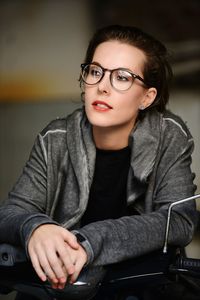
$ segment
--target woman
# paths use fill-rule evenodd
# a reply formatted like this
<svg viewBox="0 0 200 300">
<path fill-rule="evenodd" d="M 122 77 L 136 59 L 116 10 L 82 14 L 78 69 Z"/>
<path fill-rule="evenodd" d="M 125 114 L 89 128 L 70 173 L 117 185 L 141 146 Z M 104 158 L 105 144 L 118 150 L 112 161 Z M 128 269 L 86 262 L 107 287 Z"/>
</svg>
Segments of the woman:
<svg viewBox="0 0 200 300">
<path fill-rule="evenodd" d="M 166 106 L 168 99 L 168 86 L 172 71 L 167 59 L 167 49 L 151 36 L 134 27 L 110 26 L 97 31 L 90 42 L 81 72 L 80 83 L 83 90 L 84 106 L 66 118 L 53 121 L 38 135 L 28 161 L 21 176 L 10 194 L 6 204 L 0 209 L 0 241 L 24 246 L 39 277 L 44 281 L 48 278 L 54 288 L 63 288 L 67 279 L 74 283 L 84 265 L 105 265 L 122 261 L 162 248 L 164 240 L 164 232 L 168 206 L 174 201 L 193 195 L 195 188 L 190 167 L 193 148 L 193 140 L 187 128 L 180 118 L 167 111 Z M 171 245 L 185 246 L 192 239 L 196 215 L 194 203 L 182 205 L 173 210 L 169 241 Z"/>
</svg>

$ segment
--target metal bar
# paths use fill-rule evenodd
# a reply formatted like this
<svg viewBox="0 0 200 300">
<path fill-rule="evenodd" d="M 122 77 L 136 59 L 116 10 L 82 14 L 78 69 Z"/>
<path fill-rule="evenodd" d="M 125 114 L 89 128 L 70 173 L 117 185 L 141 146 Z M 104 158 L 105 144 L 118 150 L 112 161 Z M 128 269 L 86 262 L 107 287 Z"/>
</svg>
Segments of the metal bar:
<svg viewBox="0 0 200 300">
<path fill-rule="evenodd" d="M 191 197 L 190 197 L 174 202 L 171 204 L 170 205 L 168 209 L 167 221 L 165 235 L 165 240 L 163 249 L 163 253 L 167 253 L 168 242 L 169 230 L 170 221 L 172 208 L 177 205 L 190 201 L 194 200 L 198 198 L 200 198 L 200 194 L 196 195 L 195 195 Z"/>
</svg>

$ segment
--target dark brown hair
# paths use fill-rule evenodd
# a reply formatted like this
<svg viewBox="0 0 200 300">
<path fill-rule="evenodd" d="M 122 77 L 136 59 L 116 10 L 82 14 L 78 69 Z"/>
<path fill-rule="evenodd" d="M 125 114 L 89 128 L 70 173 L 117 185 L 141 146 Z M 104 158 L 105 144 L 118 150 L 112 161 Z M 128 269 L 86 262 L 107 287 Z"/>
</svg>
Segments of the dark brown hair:
<svg viewBox="0 0 200 300">
<path fill-rule="evenodd" d="M 143 51 L 146 56 L 146 61 L 143 72 L 144 80 L 148 87 L 155 87 L 157 90 L 157 95 L 153 103 L 149 107 L 148 109 L 154 107 L 161 112 L 165 110 L 168 101 L 169 95 L 169 84 L 172 78 L 172 70 L 168 60 L 168 55 L 166 47 L 159 41 L 150 35 L 144 32 L 138 28 L 130 26 L 113 25 L 98 29 L 90 41 L 86 54 L 85 63 L 91 63 L 96 49 L 98 45 L 102 43 L 107 41 L 114 40 L 134 46 Z"/>
</svg>

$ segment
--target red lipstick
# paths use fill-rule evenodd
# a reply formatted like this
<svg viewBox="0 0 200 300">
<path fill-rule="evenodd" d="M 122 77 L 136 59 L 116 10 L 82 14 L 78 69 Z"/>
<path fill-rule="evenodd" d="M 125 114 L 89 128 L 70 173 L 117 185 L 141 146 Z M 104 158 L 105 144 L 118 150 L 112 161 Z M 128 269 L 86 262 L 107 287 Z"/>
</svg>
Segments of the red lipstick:
<svg viewBox="0 0 200 300">
<path fill-rule="evenodd" d="M 103 101 L 102 101 L 97 100 L 92 103 L 92 104 L 95 109 L 95 110 L 100 111 L 107 111 L 111 109 L 113 109 L 110 105 Z"/>
</svg>

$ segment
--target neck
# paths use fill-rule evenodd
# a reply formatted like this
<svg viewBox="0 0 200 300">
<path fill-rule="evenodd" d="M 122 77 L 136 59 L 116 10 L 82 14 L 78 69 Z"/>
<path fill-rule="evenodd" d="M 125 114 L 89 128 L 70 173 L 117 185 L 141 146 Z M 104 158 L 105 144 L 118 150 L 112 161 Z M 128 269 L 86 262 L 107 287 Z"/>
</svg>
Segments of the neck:
<svg viewBox="0 0 200 300">
<path fill-rule="evenodd" d="M 128 141 L 130 133 L 133 127 L 131 126 L 127 131 L 127 127 L 124 129 L 120 127 L 120 129 L 115 128 L 111 127 L 110 128 L 106 127 L 101 127 L 93 126 L 93 136 L 96 147 L 100 149 L 109 150 L 118 150 L 124 148 L 128 145 Z"/>
</svg>

